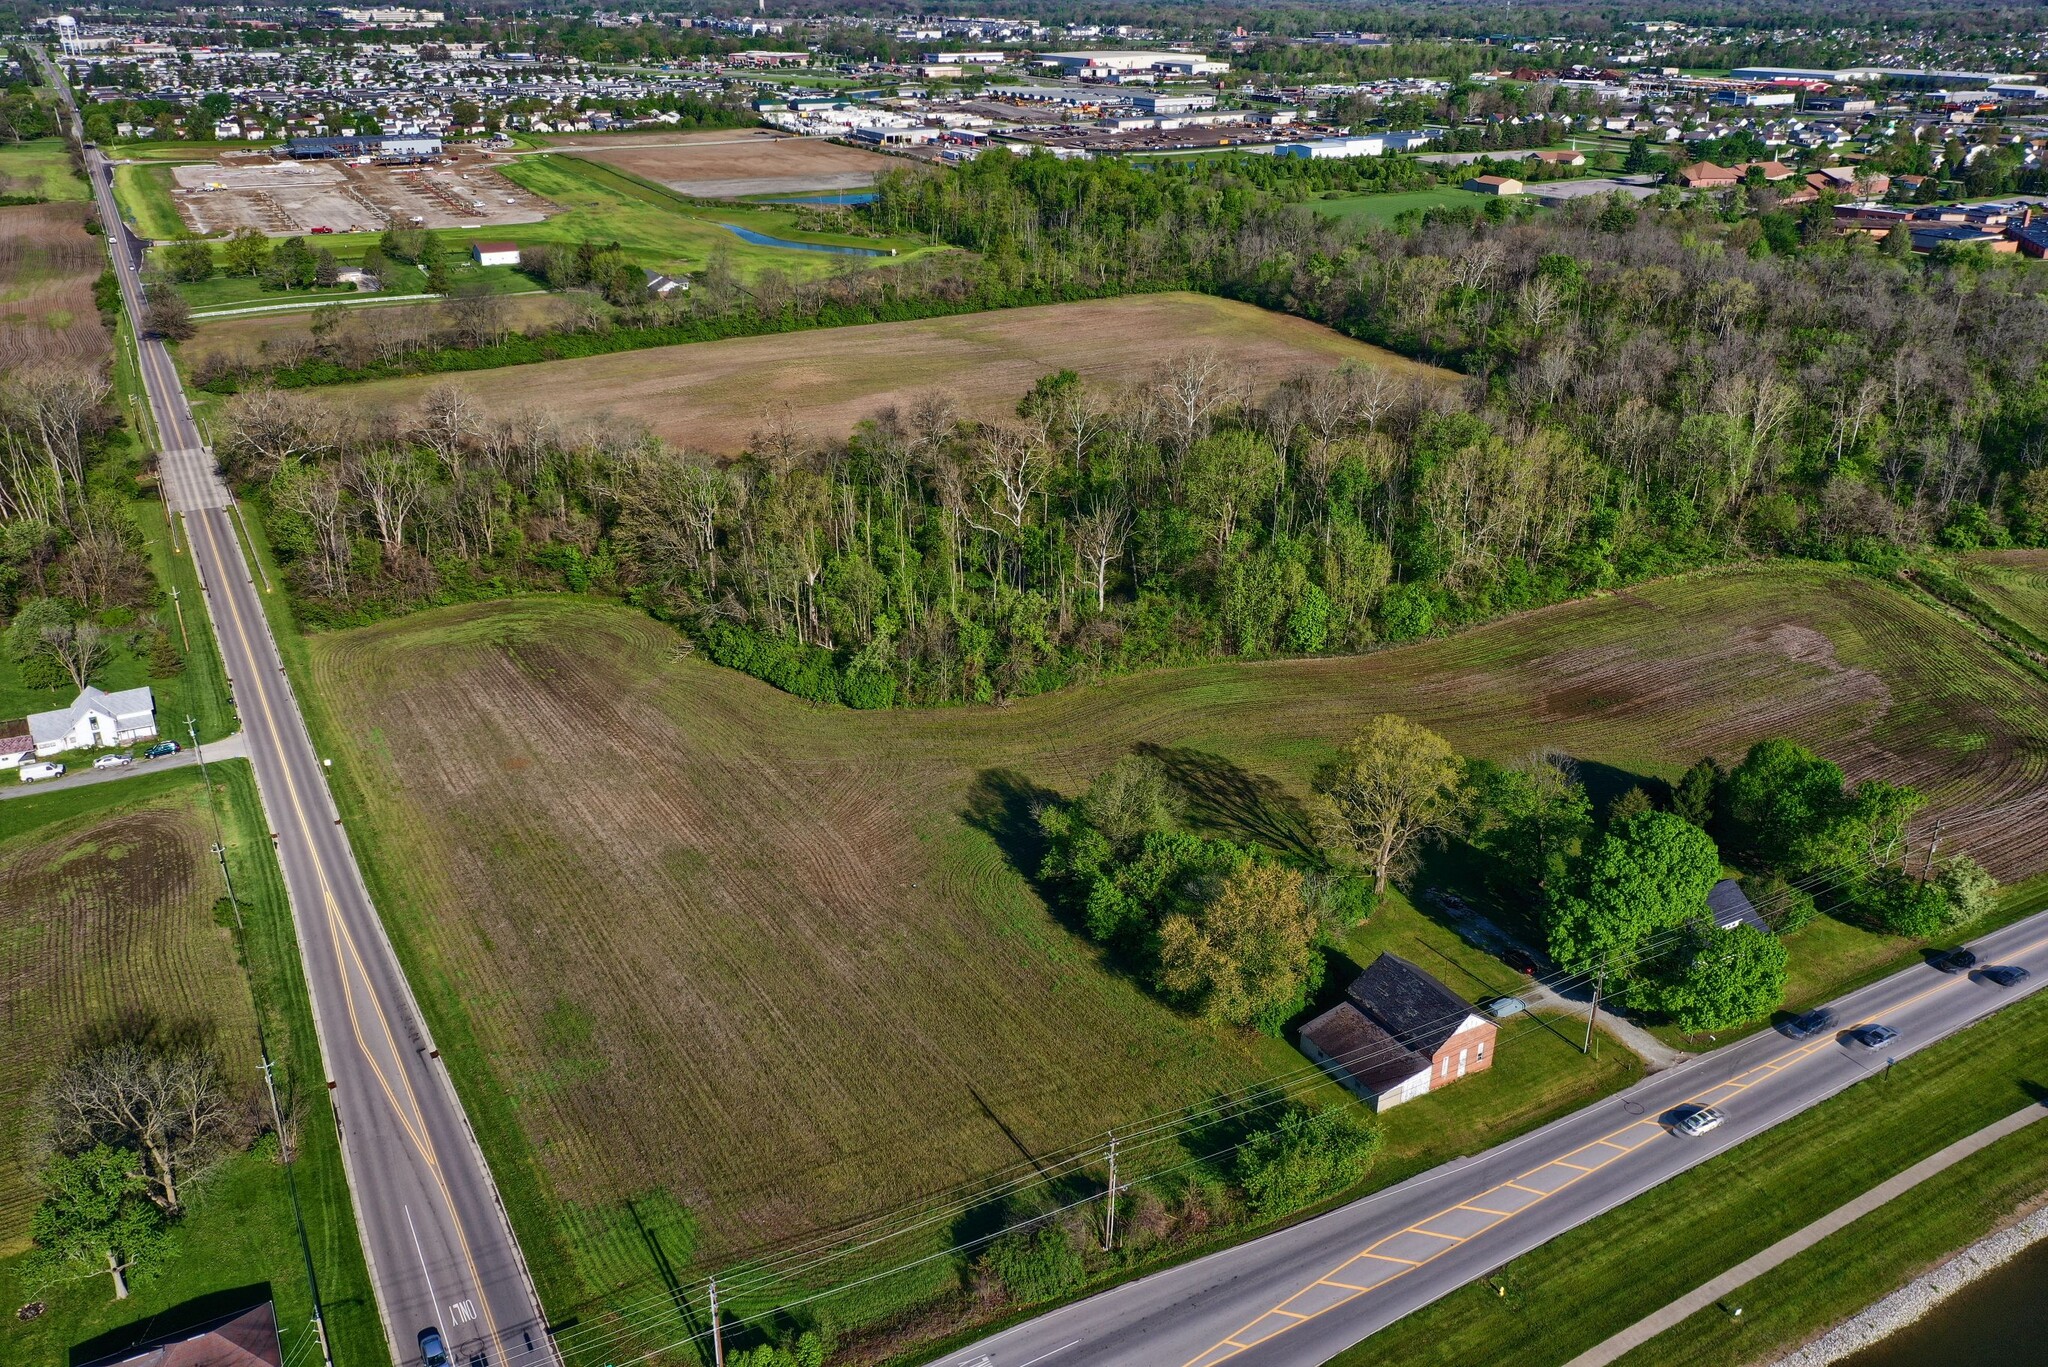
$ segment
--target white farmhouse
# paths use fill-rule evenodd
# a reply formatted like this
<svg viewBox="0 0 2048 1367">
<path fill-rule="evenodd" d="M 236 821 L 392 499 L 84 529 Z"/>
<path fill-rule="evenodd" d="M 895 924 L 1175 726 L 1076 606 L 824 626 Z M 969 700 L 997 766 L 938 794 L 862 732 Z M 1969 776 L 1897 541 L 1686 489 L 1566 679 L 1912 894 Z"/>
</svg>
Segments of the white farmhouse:
<svg viewBox="0 0 2048 1367">
<path fill-rule="evenodd" d="M 69 708 L 29 715 L 27 721 L 38 758 L 69 750 L 108 747 L 157 737 L 153 691 L 147 686 L 110 693 L 91 686 L 84 689 Z"/>
</svg>

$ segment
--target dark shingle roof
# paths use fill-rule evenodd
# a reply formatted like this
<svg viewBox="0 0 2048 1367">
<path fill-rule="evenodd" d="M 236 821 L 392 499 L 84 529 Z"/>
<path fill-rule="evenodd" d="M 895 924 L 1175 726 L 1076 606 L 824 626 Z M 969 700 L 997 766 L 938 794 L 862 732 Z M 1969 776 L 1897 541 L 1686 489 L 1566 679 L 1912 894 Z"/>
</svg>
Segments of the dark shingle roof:
<svg viewBox="0 0 2048 1367">
<path fill-rule="evenodd" d="M 1751 903 L 1738 882 L 1733 879 L 1722 879 L 1713 886 L 1707 897 L 1707 904 L 1716 926 L 1722 929 L 1729 929 L 1736 925 L 1745 925 L 1769 934 L 1769 927 Z"/>
<path fill-rule="evenodd" d="M 1384 952 L 1347 988 L 1347 997 L 1386 1032 L 1422 1056 L 1432 1056 L 1455 1032 L 1465 1017 L 1475 1013 L 1472 1006 L 1424 970 L 1394 954 Z"/>
<path fill-rule="evenodd" d="M 1349 1002 L 1344 1002 L 1319 1016 L 1301 1028 L 1300 1036 L 1350 1076 L 1364 1092 L 1375 1096 L 1430 1069 L 1430 1058 L 1405 1047 Z"/>
</svg>

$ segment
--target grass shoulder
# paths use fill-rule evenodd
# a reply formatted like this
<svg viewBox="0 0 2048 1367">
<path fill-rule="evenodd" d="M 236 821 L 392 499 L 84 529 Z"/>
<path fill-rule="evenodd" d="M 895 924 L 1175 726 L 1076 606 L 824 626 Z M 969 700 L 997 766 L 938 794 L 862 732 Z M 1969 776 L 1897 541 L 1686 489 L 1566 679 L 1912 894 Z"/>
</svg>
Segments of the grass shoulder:
<svg viewBox="0 0 2048 1367">
<path fill-rule="evenodd" d="M 62 202 L 85 202 L 91 198 L 90 187 L 72 168 L 68 143 L 62 137 L 50 137 L 0 145 L 0 194 L 29 195 L 45 201 Z"/>
</svg>

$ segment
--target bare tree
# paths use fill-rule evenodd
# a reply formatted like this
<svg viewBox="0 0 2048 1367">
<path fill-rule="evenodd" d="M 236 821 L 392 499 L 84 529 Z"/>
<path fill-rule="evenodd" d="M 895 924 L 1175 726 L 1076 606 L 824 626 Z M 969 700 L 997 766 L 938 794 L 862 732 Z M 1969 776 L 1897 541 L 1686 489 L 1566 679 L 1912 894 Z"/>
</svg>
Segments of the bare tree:
<svg viewBox="0 0 2048 1367">
<path fill-rule="evenodd" d="M 65 1152 L 79 1152 L 101 1143 L 134 1150 L 141 1158 L 151 1199 L 169 1215 L 182 1209 L 182 1186 L 227 1148 L 243 1118 L 223 1082 L 218 1058 L 194 1031 L 166 1032 L 152 1022 L 130 1020 L 89 1041 L 60 1072 L 49 1088 L 54 1143 Z"/>
<path fill-rule="evenodd" d="M 233 395 L 221 407 L 214 422 L 214 444 L 225 468 L 238 478 L 272 479 L 286 461 L 332 451 L 338 435 L 334 414 L 325 405 L 302 394 L 263 387 Z"/>
<path fill-rule="evenodd" d="M 83 690 L 90 683 L 93 675 L 110 658 L 111 646 L 98 624 L 89 618 L 64 625 L 49 624 L 40 633 L 44 652 L 57 662 L 76 688 Z"/>
<path fill-rule="evenodd" d="M 1123 555 L 1129 528 L 1128 513 L 1118 505 L 1097 504 L 1081 517 L 1075 528 L 1076 549 L 1088 571 L 1096 592 L 1098 612 L 1106 608 L 1106 579 L 1108 567 Z"/>
</svg>

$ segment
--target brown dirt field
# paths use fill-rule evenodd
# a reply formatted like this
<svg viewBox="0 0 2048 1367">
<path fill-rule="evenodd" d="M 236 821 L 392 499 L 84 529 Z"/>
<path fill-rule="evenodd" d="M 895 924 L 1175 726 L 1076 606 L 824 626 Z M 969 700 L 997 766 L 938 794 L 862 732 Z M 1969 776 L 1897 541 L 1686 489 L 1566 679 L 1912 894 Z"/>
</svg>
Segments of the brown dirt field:
<svg viewBox="0 0 2048 1367">
<path fill-rule="evenodd" d="M 1450 639 L 1366 656 L 1169 670 L 998 707 L 871 713 L 819 708 L 678 652 L 674 632 L 629 610 L 566 598 L 456 607 L 310 642 L 320 728 L 337 747 L 344 805 L 387 919 L 445 1037 L 473 1040 L 457 1067 L 496 1169 L 530 1172 L 556 1223 L 537 1232 L 604 1287 L 646 1271 L 632 1227 L 607 1245 L 587 1231 L 629 1201 L 680 1202 L 698 1221 L 698 1252 L 710 1256 L 890 1205 L 1239 1082 L 1278 1057 L 1179 1017 L 1100 965 L 1090 947 L 1046 910 L 1017 868 L 1031 862 L 1030 808 L 1048 790 L 1073 792 L 1134 745 L 1160 745 L 1194 788 L 1196 820 L 1243 839 L 1298 829 L 1308 773 L 1373 713 L 1399 711 L 1442 731 L 1464 753 L 1504 759 L 1546 744 L 1631 776 L 1672 778 L 1704 753 L 1732 760 L 1757 738 L 1791 734 L 1864 776 L 1914 782 L 1931 796 L 1947 850 L 1969 849 L 2007 880 L 2048 869 L 2048 693 L 1963 626 L 1878 582 L 1824 567 L 1788 564 L 1691 577 L 1508 620 Z"/>
<path fill-rule="evenodd" d="M 413 402 L 435 383 L 459 383 L 487 406 L 533 405 L 564 416 L 614 415 L 641 424 L 677 447 L 719 455 L 739 452 L 766 420 L 786 410 L 814 439 L 843 439 L 857 423 L 934 388 L 946 391 L 969 417 L 1006 416 L 1037 379 L 1067 367 L 1108 392 L 1142 379 L 1158 363 L 1192 348 L 1213 347 L 1230 359 L 1237 377 L 1259 389 L 1306 367 L 1332 368 L 1345 362 L 1391 368 L 1404 376 L 1455 384 L 1463 377 L 1403 358 L 1302 319 L 1204 295 L 1175 292 L 701 343 L 454 375 L 380 381 L 323 391 L 336 402 L 379 407 Z"/>
<path fill-rule="evenodd" d="M 213 164 L 187 164 L 169 168 L 175 188 L 171 197 L 185 225 L 197 234 L 225 233 L 251 226 L 271 236 L 291 235 L 322 227 L 338 232 L 377 231 L 419 218 L 427 228 L 538 223 L 554 212 L 551 203 L 507 181 L 478 154 L 464 152 L 431 166 L 357 166 L 338 161 L 300 161 L 235 157 Z"/>
<path fill-rule="evenodd" d="M 93 284 L 106 265 L 100 240 L 83 229 L 90 206 L 73 203 L 53 203 L 0 208 L 0 372 L 41 360 L 103 361 L 110 355 L 110 342 L 94 303 Z"/>
<path fill-rule="evenodd" d="M 21 1251 L 37 1195 L 29 1173 L 39 1121 L 35 1099 L 80 1030 L 130 1007 L 212 1019 L 221 1048 L 237 1080 L 254 1067 L 252 1005 L 227 932 L 212 917 L 222 886 L 207 853 L 214 837 L 197 784 L 126 807 L 105 807 L 0 842 L 0 1257 Z"/>
<path fill-rule="evenodd" d="M 666 185 L 680 193 L 705 198 L 731 198 L 754 195 L 856 190 L 868 187 L 881 172 L 906 165 L 896 158 L 815 138 L 796 137 L 767 130 L 732 130 L 644 138 L 632 135 L 618 139 L 578 138 L 554 140 L 549 150 L 568 151 Z"/>
</svg>

